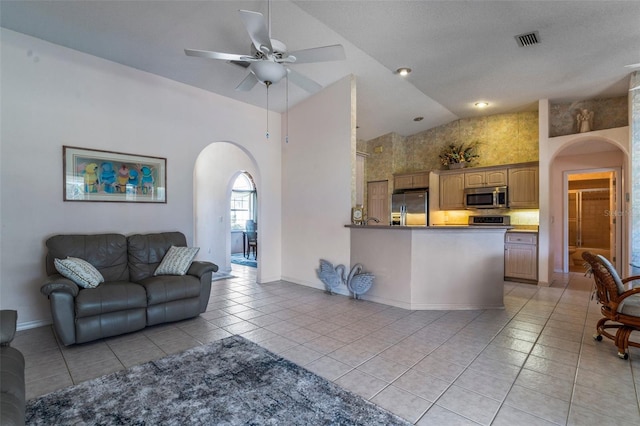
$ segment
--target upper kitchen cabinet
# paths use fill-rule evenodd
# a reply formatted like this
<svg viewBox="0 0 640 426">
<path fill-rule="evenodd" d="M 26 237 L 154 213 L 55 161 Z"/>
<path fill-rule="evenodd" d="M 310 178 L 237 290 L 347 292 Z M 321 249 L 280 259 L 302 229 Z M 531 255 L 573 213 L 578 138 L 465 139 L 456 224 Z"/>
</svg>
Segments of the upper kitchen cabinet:
<svg viewBox="0 0 640 426">
<path fill-rule="evenodd" d="M 539 167 L 535 166 L 530 166 L 526 167 L 510 167 L 508 170 L 508 204 L 510 208 L 539 208 Z"/>
<path fill-rule="evenodd" d="M 429 185 L 429 171 L 421 172 L 402 174 L 394 175 L 394 191 L 398 190 L 411 189 L 416 189 L 427 188 Z"/>
<path fill-rule="evenodd" d="M 465 173 L 459 172 L 461 173 L 444 174 L 440 175 L 440 194 L 439 192 L 440 200 L 440 210 L 461 210 L 465 208 L 464 199 Z"/>
<path fill-rule="evenodd" d="M 537 209 L 539 205 L 538 163 L 534 162 L 468 169 L 464 171 L 442 170 L 439 175 L 440 183 L 439 190 L 440 210 L 456 210 L 465 209 L 464 200 L 464 190 L 467 188 L 508 186 L 508 208 Z"/>
<path fill-rule="evenodd" d="M 496 186 L 503 186 L 507 185 L 507 169 L 494 169 L 496 170 L 476 171 L 469 171 L 465 172 L 465 188 L 487 187 Z"/>
</svg>

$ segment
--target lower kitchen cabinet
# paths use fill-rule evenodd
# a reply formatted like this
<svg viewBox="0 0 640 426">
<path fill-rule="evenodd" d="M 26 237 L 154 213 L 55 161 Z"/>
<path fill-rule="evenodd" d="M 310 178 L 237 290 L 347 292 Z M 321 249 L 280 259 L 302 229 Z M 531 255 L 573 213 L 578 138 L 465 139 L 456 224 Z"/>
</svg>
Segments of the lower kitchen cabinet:
<svg viewBox="0 0 640 426">
<path fill-rule="evenodd" d="M 537 237 L 537 232 L 507 232 L 505 235 L 505 280 L 523 281 L 530 282 L 537 282 L 538 276 Z"/>
</svg>

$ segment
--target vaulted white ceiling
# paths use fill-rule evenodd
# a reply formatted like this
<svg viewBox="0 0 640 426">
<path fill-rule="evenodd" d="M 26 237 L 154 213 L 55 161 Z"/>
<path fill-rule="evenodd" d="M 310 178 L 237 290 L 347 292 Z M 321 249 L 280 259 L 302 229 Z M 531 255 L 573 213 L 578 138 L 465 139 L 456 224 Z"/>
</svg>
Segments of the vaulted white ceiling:
<svg viewBox="0 0 640 426">
<path fill-rule="evenodd" d="M 625 95 L 628 90 L 629 73 L 638 69 L 624 66 L 640 63 L 640 1 L 330 1 L 293 1 L 275 0 L 270 9 L 272 37 L 284 42 L 290 51 L 339 43 L 345 45 L 346 61 L 292 65 L 297 71 L 326 86 L 349 74 L 357 77 L 358 138 L 367 140 L 391 132 L 409 135 L 464 117 L 537 109 L 537 99 L 546 98 L 566 102 Z M 0 22 L 3 27 L 262 107 L 268 106 L 265 86 L 258 85 L 247 93 L 233 90 L 247 73 L 247 69 L 222 61 L 185 56 L 183 48 L 190 48 L 249 55 L 251 42 L 238 15 L 238 9 L 253 10 L 268 15 L 268 1 L 7 1 L 0 2 Z M 287 93 L 283 80 L 269 89 L 269 108 L 281 112 L 310 95 L 291 84 Z M 540 44 L 520 48 L 513 36 L 538 31 Z M 394 72 L 400 67 L 409 67 L 414 70 L 406 79 Z M 479 110 L 472 105 L 481 99 L 491 103 L 487 109 Z"/>
</svg>

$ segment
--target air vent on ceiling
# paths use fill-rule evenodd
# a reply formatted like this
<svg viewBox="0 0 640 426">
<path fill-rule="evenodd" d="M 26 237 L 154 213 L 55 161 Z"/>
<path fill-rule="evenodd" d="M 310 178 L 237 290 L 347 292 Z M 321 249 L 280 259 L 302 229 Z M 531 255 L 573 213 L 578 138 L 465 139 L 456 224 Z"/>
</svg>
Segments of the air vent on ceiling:
<svg viewBox="0 0 640 426">
<path fill-rule="evenodd" d="M 540 43 L 539 35 L 537 31 L 533 31 L 535 32 L 526 33 L 515 36 L 516 41 L 520 47 L 532 46 Z"/>
</svg>

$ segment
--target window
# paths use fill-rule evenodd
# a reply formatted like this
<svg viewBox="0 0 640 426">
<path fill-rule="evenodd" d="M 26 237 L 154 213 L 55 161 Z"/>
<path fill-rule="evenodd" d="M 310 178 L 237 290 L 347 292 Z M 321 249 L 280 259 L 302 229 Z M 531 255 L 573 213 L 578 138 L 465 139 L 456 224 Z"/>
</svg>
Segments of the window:
<svg viewBox="0 0 640 426">
<path fill-rule="evenodd" d="M 250 175 L 243 173 L 236 178 L 232 189 L 230 210 L 231 224 L 231 230 L 245 230 L 245 225 L 247 220 L 256 220 L 255 212 L 256 200 L 256 194 L 255 186 Z"/>
</svg>

